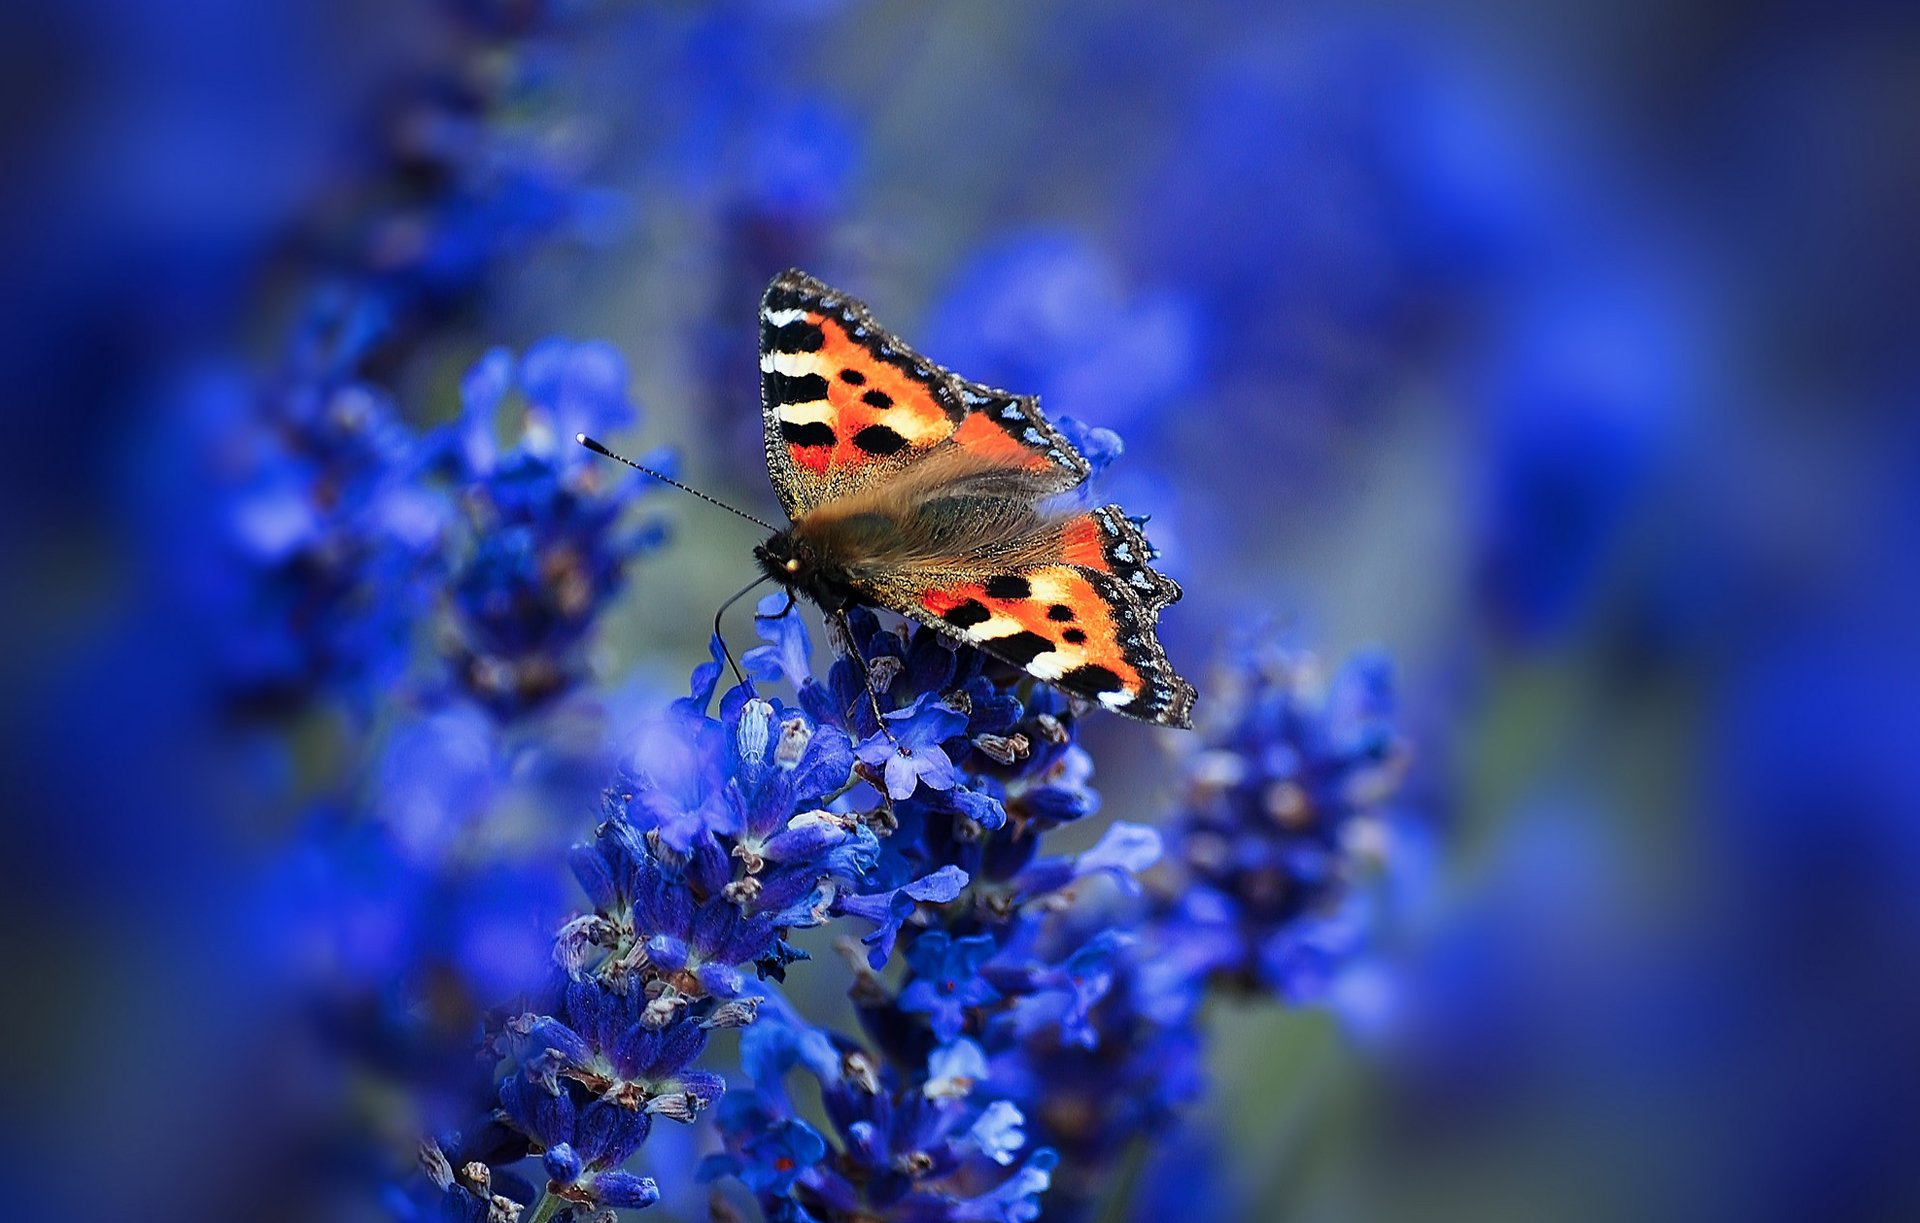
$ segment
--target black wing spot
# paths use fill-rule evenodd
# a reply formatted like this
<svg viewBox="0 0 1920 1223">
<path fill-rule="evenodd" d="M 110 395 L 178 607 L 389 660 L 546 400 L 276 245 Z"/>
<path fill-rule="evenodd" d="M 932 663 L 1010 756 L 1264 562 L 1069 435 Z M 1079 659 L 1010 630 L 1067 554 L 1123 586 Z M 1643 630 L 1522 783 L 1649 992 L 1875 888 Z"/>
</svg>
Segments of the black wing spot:
<svg viewBox="0 0 1920 1223">
<path fill-rule="evenodd" d="M 894 430 L 882 425 L 870 425 L 857 432 L 852 439 L 856 446 L 870 455 L 885 456 L 896 453 L 908 445 L 907 438 Z"/>
<path fill-rule="evenodd" d="M 1064 673 L 1057 682 L 1059 686 L 1072 691 L 1097 694 L 1125 690 L 1125 685 L 1120 676 L 1109 668 L 1093 664 L 1087 664 L 1072 669 Z"/>
<path fill-rule="evenodd" d="M 887 409 L 894 405 L 892 397 L 885 392 L 877 389 L 866 391 L 861 397 L 863 402 L 876 409 Z"/>
<path fill-rule="evenodd" d="M 768 327 L 763 338 L 763 347 L 771 351 L 786 353 L 800 353 L 817 351 L 824 346 L 824 333 L 816 323 L 806 320 L 798 320 L 775 327 Z"/>
<path fill-rule="evenodd" d="M 1071 621 L 1076 617 L 1072 608 L 1065 604 L 1056 603 L 1049 607 L 1047 614 L 1050 620 L 1062 622 Z"/>
<path fill-rule="evenodd" d="M 791 444 L 802 447 L 821 446 L 834 446 L 838 440 L 833 429 L 823 422 L 812 422 L 801 424 L 782 421 L 781 426 L 782 437 Z"/>
<path fill-rule="evenodd" d="M 1046 637 L 1031 631 L 1023 631 L 1014 634 L 990 639 L 982 643 L 990 653 L 1024 669 L 1041 654 L 1052 652 L 1055 648 L 1054 642 Z"/>
<path fill-rule="evenodd" d="M 942 619 L 957 628 L 966 629 L 984 623 L 992 618 L 992 613 L 978 600 L 969 599 L 952 607 L 942 614 Z"/>
<path fill-rule="evenodd" d="M 1061 637 L 1067 642 L 1073 644 L 1083 644 L 1088 637 L 1084 631 L 1076 627 L 1065 629 Z"/>
<path fill-rule="evenodd" d="M 772 370 L 765 375 L 766 398 L 769 402 L 777 405 L 815 402 L 826 398 L 828 385 L 824 377 L 812 373 L 796 377 Z"/>
<path fill-rule="evenodd" d="M 991 598 L 1007 600 L 1025 599 L 1031 597 L 1031 587 L 1028 579 L 1015 575 L 997 575 L 988 579 L 984 585 L 984 592 Z"/>
<path fill-rule="evenodd" d="M 864 385 L 867 381 L 866 377 L 861 371 L 850 368 L 840 370 L 839 375 L 840 380 L 850 385 Z"/>
</svg>

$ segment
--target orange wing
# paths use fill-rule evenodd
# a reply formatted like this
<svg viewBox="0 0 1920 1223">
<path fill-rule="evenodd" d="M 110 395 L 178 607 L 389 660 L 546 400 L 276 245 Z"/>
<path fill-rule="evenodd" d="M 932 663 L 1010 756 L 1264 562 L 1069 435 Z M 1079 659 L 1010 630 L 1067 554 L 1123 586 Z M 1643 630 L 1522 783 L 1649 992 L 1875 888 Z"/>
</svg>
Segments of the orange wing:
<svg viewBox="0 0 1920 1223">
<path fill-rule="evenodd" d="M 883 604 L 1020 668 L 1039 679 L 1119 713 L 1150 722 L 1188 728 L 1196 689 L 1174 671 L 1154 631 L 1159 611 L 1181 597 L 1179 585 L 1148 567 L 1153 553 L 1137 525 L 1112 505 L 1070 518 L 1060 528 L 1053 558 L 999 573 L 904 571 L 889 578 L 889 590 L 879 591 Z"/>
<path fill-rule="evenodd" d="M 992 459 L 995 464 L 1034 472 L 1041 495 L 1072 489 L 1090 474 L 1084 458 L 1040 413 L 1036 400 L 971 383 L 917 354 L 874 320 L 865 305 L 794 269 L 774 279 L 764 296 L 761 312 L 761 361 L 766 450 L 770 477 L 789 517 L 796 520 L 821 503 L 868 489 L 943 446 L 961 446 Z"/>
</svg>

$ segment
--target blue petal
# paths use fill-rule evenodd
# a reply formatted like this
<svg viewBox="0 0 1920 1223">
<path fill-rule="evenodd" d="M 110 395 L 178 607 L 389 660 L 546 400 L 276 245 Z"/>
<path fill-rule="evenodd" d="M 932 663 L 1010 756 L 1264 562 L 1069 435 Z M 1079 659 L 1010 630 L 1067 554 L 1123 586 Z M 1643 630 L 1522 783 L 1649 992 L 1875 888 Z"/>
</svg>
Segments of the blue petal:
<svg viewBox="0 0 1920 1223">
<path fill-rule="evenodd" d="M 1004 806 L 991 795 L 963 787 L 955 787 L 951 794 L 952 803 L 962 814 L 985 830 L 997 830 L 1005 825 L 1007 816 Z"/>
<path fill-rule="evenodd" d="M 653 1178 L 639 1176 L 619 1171 L 609 1171 L 597 1175 L 593 1182 L 593 1193 L 598 1204 L 614 1208 L 637 1209 L 651 1206 L 659 1200 L 660 1192 Z"/>
<path fill-rule="evenodd" d="M 825 1033 L 803 1024 L 789 1021 L 776 1013 L 746 1030 L 741 1037 L 740 1054 L 742 1067 L 758 1090 L 775 1088 L 793 1066 L 804 1066 L 823 1084 L 837 1083 L 840 1078 L 840 1056 Z"/>
<path fill-rule="evenodd" d="M 569 1143 L 561 1142 L 548 1148 L 542 1158 L 543 1167 L 551 1179 L 563 1185 L 571 1184 L 583 1170 L 583 1161 Z"/>
<path fill-rule="evenodd" d="M 919 775 L 919 768 L 914 757 L 906 755 L 903 751 L 896 750 L 885 760 L 884 776 L 887 793 L 894 801 L 910 798 L 917 786 Z"/>
<path fill-rule="evenodd" d="M 679 713 L 703 717 L 710 703 L 724 667 L 724 647 L 720 637 L 716 634 L 709 639 L 710 661 L 697 666 L 692 673 L 690 684 L 690 696 L 674 702 L 673 709 Z"/>
<path fill-rule="evenodd" d="M 907 885 L 900 890 L 917 901 L 943 903 L 955 900 L 969 882 L 969 875 L 965 870 L 953 865 L 947 865 L 921 879 Z"/>
<path fill-rule="evenodd" d="M 1007 1100 L 996 1100 L 989 1104 L 968 1131 L 969 1135 L 984 1154 L 1001 1165 L 1010 1164 L 1026 1140 L 1023 1128 L 1025 1119 L 1019 1109 Z"/>
<path fill-rule="evenodd" d="M 1162 856 L 1163 840 L 1158 830 L 1149 826 L 1116 820 L 1106 831 L 1095 845 L 1077 858 L 1076 869 L 1081 875 L 1103 870 L 1112 872 L 1126 883 L 1132 883 L 1132 876 L 1151 867 Z"/>
<path fill-rule="evenodd" d="M 914 758 L 916 772 L 921 782 L 932 790 L 943 791 L 952 789 L 957 779 L 956 771 L 950 759 L 942 748 L 930 745 L 916 750 Z"/>
<path fill-rule="evenodd" d="M 766 644 L 747 651 L 741 658 L 743 667 L 756 678 L 766 680 L 784 677 L 797 691 L 811 681 L 811 642 L 805 623 L 796 606 L 790 607 L 784 615 L 775 615 L 789 602 L 786 593 L 775 593 L 760 600 L 754 629 Z"/>
</svg>

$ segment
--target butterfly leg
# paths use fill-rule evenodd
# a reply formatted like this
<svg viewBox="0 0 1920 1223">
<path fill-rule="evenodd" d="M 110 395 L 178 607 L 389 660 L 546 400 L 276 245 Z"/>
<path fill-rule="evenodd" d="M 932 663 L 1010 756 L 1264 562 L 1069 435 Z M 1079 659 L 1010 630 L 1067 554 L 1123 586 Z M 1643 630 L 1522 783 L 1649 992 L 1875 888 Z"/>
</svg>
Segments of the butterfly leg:
<svg viewBox="0 0 1920 1223">
<path fill-rule="evenodd" d="M 737 686 L 745 687 L 750 695 L 754 694 L 753 688 L 734 659 L 721 633 L 721 622 L 725 612 L 738 600 L 769 579 L 763 576 L 729 597 L 716 611 L 713 623 L 712 637 L 720 643 L 722 652 L 735 678 Z M 792 593 L 789 589 L 789 607 L 791 607 Z"/>
<path fill-rule="evenodd" d="M 848 644 L 849 655 L 860 671 L 862 687 L 866 694 L 878 729 L 890 743 L 898 743 L 887 724 L 873 685 L 870 669 L 855 640 L 849 620 L 844 609 L 831 613 L 840 634 Z"/>
</svg>

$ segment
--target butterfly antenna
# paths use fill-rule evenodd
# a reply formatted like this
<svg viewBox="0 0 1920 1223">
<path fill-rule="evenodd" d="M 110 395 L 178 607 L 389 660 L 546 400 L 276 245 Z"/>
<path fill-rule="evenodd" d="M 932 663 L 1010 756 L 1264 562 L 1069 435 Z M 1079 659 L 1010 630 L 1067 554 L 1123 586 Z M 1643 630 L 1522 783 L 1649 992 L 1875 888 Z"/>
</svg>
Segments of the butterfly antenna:
<svg viewBox="0 0 1920 1223">
<path fill-rule="evenodd" d="M 576 441 L 589 450 L 624 464 L 667 484 L 697 497 L 709 503 L 772 531 L 780 530 L 773 525 L 674 479 L 612 451 L 594 439 L 583 433 L 576 433 Z"/>
</svg>

